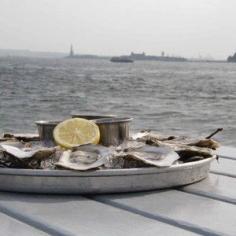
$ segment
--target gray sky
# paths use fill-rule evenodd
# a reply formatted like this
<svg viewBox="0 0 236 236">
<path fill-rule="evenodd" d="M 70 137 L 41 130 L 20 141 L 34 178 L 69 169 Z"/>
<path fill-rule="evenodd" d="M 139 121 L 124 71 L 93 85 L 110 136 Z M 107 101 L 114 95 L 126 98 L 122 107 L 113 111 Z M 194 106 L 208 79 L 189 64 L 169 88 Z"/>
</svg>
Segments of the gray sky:
<svg viewBox="0 0 236 236">
<path fill-rule="evenodd" d="M 127 54 L 131 51 L 140 52 L 144 51 L 148 54 L 158 55 L 163 51 L 170 55 L 184 56 L 186 57 L 211 56 L 215 58 L 223 59 L 236 51 L 236 0 L 0 0 L 0 49 L 27 49 L 39 51 L 66 52 L 69 50 L 70 43 L 73 43 L 76 53 L 83 53 L 109 55 L 114 55 Z"/>
</svg>

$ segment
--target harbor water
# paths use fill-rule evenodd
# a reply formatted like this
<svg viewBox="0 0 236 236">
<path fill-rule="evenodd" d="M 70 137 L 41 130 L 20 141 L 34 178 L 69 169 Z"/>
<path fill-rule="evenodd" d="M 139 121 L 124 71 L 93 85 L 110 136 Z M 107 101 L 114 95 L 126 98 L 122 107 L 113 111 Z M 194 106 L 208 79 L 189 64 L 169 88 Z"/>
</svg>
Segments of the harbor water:
<svg viewBox="0 0 236 236">
<path fill-rule="evenodd" d="M 224 128 L 223 132 L 214 137 L 226 145 L 236 146 L 236 64 L 230 63 L 213 63 L 138 61 L 131 63 L 112 63 L 108 60 L 89 59 L 50 59 L 28 58 L 16 58 L 6 57 L 0 59 L 0 133 L 7 132 L 36 132 L 35 121 L 40 119 L 53 120 L 62 120 L 71 116 L 71 112 L 99 114 L 112 114 L 122 116 L 129 116 L 134 118 L 130 128 L 135 131 L 146 129 L 152 129 L 164 133 L 197 136 L 206 136 L 218 128 Z"/>
</svg>

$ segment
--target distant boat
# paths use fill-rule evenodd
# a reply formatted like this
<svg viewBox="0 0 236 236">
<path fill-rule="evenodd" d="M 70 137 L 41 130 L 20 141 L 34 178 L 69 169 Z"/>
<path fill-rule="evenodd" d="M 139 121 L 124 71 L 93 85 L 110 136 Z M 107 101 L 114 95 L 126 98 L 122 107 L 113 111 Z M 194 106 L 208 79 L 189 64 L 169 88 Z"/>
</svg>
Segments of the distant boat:
<svg viewBox="0 0 236 236">
<path fill-rule="evenodd" d="M 133 63 L 134 61 L 126 57 L 119 56 L 121 57 L 113 57 L 109 60 L 112 62 L 123 63 Z"/>
</svg>

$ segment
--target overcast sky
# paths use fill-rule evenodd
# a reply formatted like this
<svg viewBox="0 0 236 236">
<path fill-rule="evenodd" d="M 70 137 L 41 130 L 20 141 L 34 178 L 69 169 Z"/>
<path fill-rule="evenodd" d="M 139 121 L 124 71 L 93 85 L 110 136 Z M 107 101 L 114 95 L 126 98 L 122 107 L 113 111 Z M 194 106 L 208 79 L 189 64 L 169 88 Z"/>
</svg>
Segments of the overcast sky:
<svg viewBox="0 0 236 236">
<path fill-rule="evenodd" d="M 83 53 L 109 55 L 114 55 L 127 54 L 131 51 L 138 52 L 145 52 L 148 54 L 158 55 L 164 50 L 166 54 L 189 57 L 210 56 L 216 58 L 223 59 L 236 51 L 236 0 L 0 0 L 0 49 L 27 49 L 39 51 L 67 52 L 71 43 L 73 44 L 76 53 Z"/>
</svg>

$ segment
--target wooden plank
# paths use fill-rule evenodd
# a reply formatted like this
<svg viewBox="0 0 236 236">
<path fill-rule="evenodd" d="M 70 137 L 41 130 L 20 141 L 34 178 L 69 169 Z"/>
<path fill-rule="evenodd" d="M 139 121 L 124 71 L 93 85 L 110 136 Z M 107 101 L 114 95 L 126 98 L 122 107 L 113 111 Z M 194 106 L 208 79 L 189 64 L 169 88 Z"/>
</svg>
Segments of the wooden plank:
<svg viewBox="0 0 236 236">
<path fill-rule="evenodd" d="M 54 232 L 61 232 L 61 235 L 84 235 L 88 236 L 92 235 L 101 236 L 107 235 L 111 236 L 126 235 L 134 235 L 138 236 L 149 235 L 196 235 L 196 234 L 171 225 L 167 224 L 135 214 L 101 203 L 79 196 L 37 195 L 0 193 L 0 203 L 10 210 L 13 209 L 18 212 L 18 217 L 21 217 L 21 213 L 26 218 L 38 222 L 41 227 L 50 226 Z"/>
<path fill-rule="evenodd" d="M 236 204 L 236 180 L 233 178 L 225 176 L 214 174 L 209 174 L 209 177 L 204 180 L 194 184 L 188 185 L 184 187 L 180 188 L 180 190 L 191 193 L 200 195 L 227 202 L 234 204 Z"/>
<path fill-rule="evenodd" d="M 171 224 L 176 224 L 182 227 L 188 227 L 199 234 L 206 235 L 229 235 L 236 236 L 236 223 L 235 219 L 236 209 L 235 205 L 199 196 L 174 190 L 167 191 L 158 191 L 150 193 L 140 193 L 113 195 L 96 196 L 95 199 L 104 203 L 112 205 L 122 209 L 126 209 L 137 214 L 146 215 L 150 217 L 157 217 L 164 221 L 165 220 Z"/>
<path fill-rule="evenodd" d="M 210 170 L 213 174 L 214 173 L 231 177 L 236 178 L 236 160 L 235 160 L 220 158 L 218 162 L 215 161 L 211 163 L 211 167 Z"/>
<path fill-rule="evenodd" d="M 35 235 L 33 236 L 38 236 L 49 235 L 41 231 L 37 230 L 37 229 L 32 227 L 17 220 L 5 214 L 1 213 L 0 214 L 0 233 L 1 235 L 10 236 L 22 235 L 26 236 L 30 236 Z"/>
<path fill-rule="evenodd" d="M 236 148 L 223 146 L 218 149 L 217 150 L 217 154 L 222 157 L 224 158 L 235 159 L 236 161 Z"/>
</svg>

